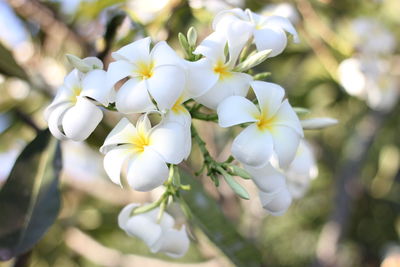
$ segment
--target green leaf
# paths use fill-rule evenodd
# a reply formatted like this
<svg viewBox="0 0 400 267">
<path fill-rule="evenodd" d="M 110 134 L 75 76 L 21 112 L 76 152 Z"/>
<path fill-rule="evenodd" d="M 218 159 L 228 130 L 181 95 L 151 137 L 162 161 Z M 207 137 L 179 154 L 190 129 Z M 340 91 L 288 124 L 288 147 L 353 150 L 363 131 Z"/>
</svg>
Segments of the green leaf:
<svg viewBox="0 0 400 267">
<path fill-rule="evenodd" d="M 24 80 L 27 81 L 29 80 L 27 75 L 25 71 L 18 65 L 13 56 L 11 52 L 5 47 L 0 43 L 0 73 L 1 73 L 7 76 L 16 77 Z"/>
<path fill-rule="evenodd" d="M 236 194 L 240 197 L 244 199 L 250 199 L 250 197 L 248 193 L 240 184 L 235 181 L 233 177 L 221 168 L 220 172 L 221 172 L 222 175 L 227 183 Z"/>
<path fill-rule="evenodd" d="M 237 266 L 244 266 L 249 267 L 262 266 L 262 258 L 261 253 L 251 240 L 250 241 L 243 237 L 236 229 L 234 224 L 224 216 L 215 199 L 211 198 L 204 190 L 202 185 L 191 175 L 187 172 L 181 169 L 181 181 L 191 186 L 191 191 L 181 191 L 181 195 L 183 199 L 184 203 L 191 216 L 191 219 L 208 237 L 227 257 L 231 261 Z"/>
<path fill-rule="evenodd" d="M 237 66 L 236 65 L 235 71 L 242 72 L 254 67 L 260 64 L 266 60 L 270 54 L 272 50 L 264 50 L 259 52 L 249 57 L 244 61 Z"/>
<path fill-rule="evenodd" d="M 58 189 L 59 175 L 61 168 L 61 152 L 59 143 L 56 139 L 52 138 L 48 129 L 40 132 L 34 140 L 29 144 L 25 148 L 17 159 L 8 179 L 0 192 L 0 209 L 1 213 L 0 228 L 0 260 L 7 260 L 24 253 L 30 250 L 42 237 L 48 229 L 54 222 L 58 214 L 60 206 L 60 194 Z"/>
</svg>

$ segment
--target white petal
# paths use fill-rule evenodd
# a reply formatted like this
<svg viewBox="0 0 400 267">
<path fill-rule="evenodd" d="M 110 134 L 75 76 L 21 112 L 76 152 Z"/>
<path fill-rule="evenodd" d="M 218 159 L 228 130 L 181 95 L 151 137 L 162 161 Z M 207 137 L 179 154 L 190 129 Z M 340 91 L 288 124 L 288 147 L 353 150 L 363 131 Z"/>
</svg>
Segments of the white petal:
<svg viewBox="0 0 400 267">
<path fill-rule="evenodd" d="M 164 121 L 169 122 L 175 122 L 180 124 L 184 127 L 186 128 L 190 128 L 191 124 L 191 116 L 189 112 L 182 106 L 182 109 L 175 110 L 173 109 L 167 112 L 167 113 L 164 118 Z"/>
<path fill-rule="evenodd" d="M 118 216 L 118 224 L 120 228 L 124 230 L 129 219 L 134 208 L 135 208 L 141 205 L 137 203 L 131 203 L 127 205 L 126 205 L 121 211 Z"/>
<path fill-rule="evenodd" d="M 163 65 L 175 65 L 182 66 L 184 63 L 183 59 L 180 58 L 176 53 L 165 41 L 162 41 L 157 43 L 154 47 L 151 52 L 151 57 L 154 61 L 155 63 L 155 67 Z"/>
<path fill-rule="evenodd" d="M 331 118 L 314 118 L 312 119 L 308 119 L 300 121 L 303 128 L 304 129 L 320 129 L 335 125 L 336 124 L 338 123 L 338 120 Z"/>
<path fill-rule="evenodd" d="M 252 77 L 244 73 L 240 73 L 232 72 L 231 76 L 221 79 L 209 90 L 203 95 L 199 97 L 195 98 L 196 101 L 202 104 L 211 109 L 217 109 L 218 105 L 229 96 L 237 95 L 242 96 L 246 96 L 249 88 L 249 84 L 252 78 Z"/>
<path fill-rule="evenodd" d="M 126 114 L 146 112 L 156 109 L 151 100 L 150 96 L 147 90 L 147 80 L 141 80 L 137 78 L 131 78 L 125 83 L 121 87 L 118 91 L 116 95 L 116 107 L 119 112 Z"/>
<path fill-rule="evenodd" d="M 67 103 L 73 104 L 72 101 L 76 96 L 74 91 L 72 89 L 74 88 L 66 87 L 64 84 L 57 89 L 57 93 L 50 105 L 46 108 L 45 113 L 45 115 L 46 121 L 50 112 L 60 105 Z M 81 87 L 80 83 L 76 85 L 76 88 Z"/>
<path fill-rule="evenodd" d="M 154 253 L 161 252 L 165 253 L 169 256 L 174 258 L 178 258 L 183 256 L 187 251 L 189 247 L 190 243 L 189 239 L 186 232 L 184 225 L 181 230 L 169 229 L 163 232 L 159 240 L 152 246 L 151 251 Z"/>
<path fill-rule="evenodd" d="M 191 131 L 190 127 L 188 128 L 186 128 L 185 140 L 184 151 L 183 156 L 184 154 L 184 160 L 188 160 L 186 159 L 190 156 L 192 147 L 192 140 Z"/>
<path fill-rule="evenodd" d="M 288 188 L 294 199 L 295 198 L 299 198 L 303 196 L 310 185 L 311 179 L 315 178 L 318 174 L 318 169 L 316 165 L 315 158 L 312 150 L 309 144 L 305 140 L 301 140 L 298 150 L 296 154 L 295 158 L 285 172 L 287 178 L 287 182 Z"/>
<path fill-rule="evenodd" d="M 127 61 L 122 60 L 118 60 L 109 64 L 107 72 L 107 86 L 111 87 L 115 85 L 117 82 L 126 77 L 135 75 L 136 66 L 133 64 Z"/>
<path fill-rule="evenodd" d="M 116 147 L 108 152 L 106 154 L 103 161 L 104 167 L 105 170 L 110 179 L 116 184 L 120 185 L 121 187 L 121 170 L 126 160 L 130 157 L 134 156 L 133 153 L 133 149 L 132 145 L 122 145 Z"/>
<path fill-rule="evenodd" d="M 48 117 L 48 125 L 49 129 L 53 136 L 60 140 L 64 140 L 68 139 L 64 134 L 62 130 L 62 119 L 65 113 L 71 106 L 73 105 L 69 103 L 65 103 L 58 106 L 52 110 Z"/>
<path fill-rule="evenodd" d="M 224 51 L 227 40 L 225 36 L 221 33 L 217 32 L 213 32 L 203 40 L 193 53 L 196 54 L 200 54 L 204 56 L 214 62 L 221 61 L 225 63 L 225 58 Z"/>
<path fill-rule="evenodd" d="M 220 20 L 215 31 L 223 33 L 227 37 L 229 52 L 229 65 L 233 67 L 237 60 L 241 51 L 246 44 L 250 38 L 253 32 L 254 26 L 249 22 L 242 20 L 235 16 L 231 15 L 227 16 Z"/>
<path fill-rule="evenodd" d="M 55 109 L 61 105 L 67 104 L 72 105 L 71 101 L 72 97 L 72 94 L 70 90 L 68 90 L 63 86 L 62 86 L 58 88 L 57 93 L 57 94 L 53 100 L 47 108 L 45 109 L 44 114 L 45 120 L 48 121 L 50 115 Z"/>
<path fill-rule="evenodd" d="M 160 155 L 161 155 L 165 162 L 175 164 L 179 164 L 183 159 L 185 155 L 185 133 L 186 131 L 183 125 L 173 122 L 168 122 L 166 123 L 162 123 L 157 126 L 153 130 L 150 135 L 150 147 Z"/>
<path fill-rule="evenodd" d="M 348 94 L 362 98 L 364 98 L 367 89 L 366 85 L 368 81 L 367 77 L 363 71 L 362 67 L 362 63 L 359 59 L 355 58 L 350 58 L 343 61 L 339 64 L 338 70 L 338 74 L 340 83 L 344 88 Z"/>
<path fill-rule="evenodd" d="M 94 104 L 89 100 L 84 97 L 79 97 L 75 106 L 74 106 L 67 111 L 63 117 L 62 121 L 62 125 L 65 135 L 70 139 L 77 141 L 82 141 L 86 139 L 92 133 L 103 118 L 103 114 L 101 110 Z"/>
<path fill-rule="evenodd" d="M 309 143 L 307 143 L 303 138 L 300 142 L 295 158 L 288 168 L 285 172 L 288 173 L 290 172 L 297 173 L 305 174 L 311 179 L 315 178 L 318 172 L 319 171 L 315 170 L 317 168 L 315 160 L 315 157 L 312 148 Z"/>
<path fill-rule="evenodd" d="M 252 124 L 242 131 L 234 140 L 232 146 L 232 154 L 237 160 L 246 165 L 254 167 L 262 167 L 269 161 L 273 151 L 273 143 L 271 135 L 266 131 L 260 131 L 256 125 Z"/>
<path fill-rule="evenodd" d="M 139 117 L 136 123 L 136 128 L 138 132 L 138 133 L 143 134 L 146 136 L 147 136 L 150 134 L 151 126 L 151 122 L 148 116 L 148 113 L 146 113 Z"/>
<path fill-rule="evenodd" d="M 267 119 L 271 118 L 277 111 L 282 103 L 283 98 L 285 93 L 284 89 L 280 86 L 276 84 L 267 82 L 259 81 L 254 81 L 250 83 L 253 89 L 257 98 L 260 108 L 263 112 Z"/>
<path fill-rule="evenodd" d="M 164 119 L 164 122 L 175 122 L 181 124 L 184 128 L 185 131 L 184 136 L 185 141 L 184 142 L 184 159 L 186 160 L 189 156 L 191 152 L 192 144 L 191 131 L 190 126 L 191 128 L 191 117 L 189 112 L 184 108 L 185 109 L 179 110 L 180 111 L 176 112 L 173 110 L 169 111 L 166 115 Z"/>
<path fill-rule="evenodd" d="M 283 168 L 288 166 L 293 160 L 296 154 L 299 144 L 300 140 L 300 136 L 291 128 L 284 126 L 275 126 L 270 129 L 270 132 L 273 138 L 274 150 L 278 158 L 279 162 L 279 166 Z"/>
<path fill-rule="evenodd" d="M 302 137 L 304 136 L 303 129 L 301 125 L 300 121 L 297 115 L 289 103 L 287 99 L 285 99 L 277 112 L 274 117 L 274 119 L 271 125 L 281 125 L 286 126 L 291 128 L 295 131 Z"/>
<path fill-rule="evenodd" d="M 95 57 L 87 57 L 83 59 L 83 62 L 87 64 L 94 69 L 100 69 L 102 70 L 104 66 L 103 67 L 103 63 L 99 58 Z"/>
<path fill-rule="evenodd" d="M 293 41 L 298 44 L 299 40 L 298 34 L 296 30 L 293 26 L 289 19 L 286 18 L 281 16 L 269 16 L 264 25 L 265 27 L 280 28 L 284 30 L 293 36 Z"/>
<path fill-rule="evenodd" d="M 144 215 L 148 217 L 151 221 L 156 222 L 160 225 L 163 231 L 166 230 L 173 228 L 173 227 L 175 224 L 175 220 L 171 215 L 164 211 L 160 222 L 158 222 L 158 218 L 160 210 L 160 208 L 157 208 L 143 214 Z"/>
<path fill-rule="evenodd" d="M 153 76 L 147 80 L 148 84 L 148 90 L 157 103 L 158 108 L 162 110 L 165 109 L 170 109 L 174 105 L 176 101 L 180 96 L 184 88 L 186 77 L 183 69 L 177 66 L 167 65 L 155 67 Z"/>
<path fill-rule="evenodd" d="M 283 189 L 277 192 L 272 195 L 261 191 L 259 193 L 259 197 L 263 207 L 267 212 L 274 216 L 280 216 L 284 214 L 290 206 L 292 202 L 292 197 L 290 193 L 287 188 L 281 188 Z"/>
<path fill-rule="evenodd" d="M 249 20 L 248 16 L 246 14 L 242 9 L 238 8 L 233 8 L 235 9 L 223 10 L 221 11 L 216 14 L 213 20 L 212 25 L 213 30 L 216 30 L 221 20 L 228 16 L 235 16 L 240 19 L 243 20 Z"/>
<path fill-rule="evenodd" d="M 107 81 L 107 73 L 102 70 L 93 70 L 86 74 L 82 82 L 82 91 L 81 96 L 86 96 L 94 99 L 105 106 L 109 104 L 110 95 L 113 88 L 108 86 Z"/>
<path fill-rule="evenodd" d="M 135 190 L 144 192 L 149 191 L 163 184 L 167 179 L 169 175 L 169 171 L 167 166 L 165 162 L 161 156 L 150 148 L 148 147 L 141 153 L 130 163 L 128 171 L 128 176 L 127 178 L 130 185 Z"/>
<path fill-rule="evenodd" d="M 268 162 L 264 167 L 260 168 L 256 168 L 249 166 L 245 166 L 245 168 L 251 175 L 254 182 L 261 191 L 268 193 L 272 193 L 276 192 L 282 188 L 286 186 L 285 177 L 284 175 L 273 167 Z"/>
<path fill-rule="evenodd" d="M 136 136 L 137 132 L 136 127 L 132 124 L 130 122 L 127 118 L 122 118 L 119 122 L 108 135 L 105 140 L 103 145 L 100 149 L 101 154 L 102 153 L 106 153 L 113 147 L 122 144 L 130 144 L 132 139 Z"/>
<path fill-rule="evenodd" d="M 283 52 L 287 44 L 287 38 L 285 33 L 282 29 L 278 28 L 263 28 L 265 29 L 255 30 L 254 33 L 254 38 L 256 46 L 258 51 L 262 51 L 264 50 L 271 49 L 272 51 L 269 57 L 273 57 L 278 55 Z"/>
<path fill-rule="evenodd" d="M 260 113 L 256 106 L 249 100 L 241 96 L 231 96 L 226 98 L 222 103 L 218 105 L 217 112 L 218 113 L 219 125 L 222 127 L 228 127 L 239 124 L 249 122 L 254 122 L 258 120 L 256 118 Z"/>
<path fill-rule="evenodd" d="M 80 87 L 80 81 L 81 81 L 79 72 L 77 69 L 73 69 L 64 79 L 64 85 L 66 89 L 70 90 L 76 87 Z"/>
<path fill-rule="evenodd" d="M 144 62 L 148 62 L 149 58 L 149 52 L 151 40 L 149 36 L 145 38 L 141 39 L 131 43 L 121 48 L 112 54 L 112 57 L 117 60 L 126 60 L 132 62 L 136 62 L 140 61 Z"/>
<path fill-rule="evenodd" d="M 159 224 L 153 222 L 147 217 L 143 214 L 139 214 L 131 217 L 128 221 L 124 230 L 130 235 L 140 238 L 144 243 L 151 248 L 160 238 L 162 234 L 162 230 Z"/>
<path fill-rule="evenodd" d="M 189 93 L 191 97 L 197 97 L 202 95 L 212 87 L 219 80 L 219 75 L 213 71 L 213 65 L 211 61 L 206 58 L 203 58 L 199 60 L 194 62 L 187 62 L 188 69 L 188 75 L 186 88 Z"/>
</svg>

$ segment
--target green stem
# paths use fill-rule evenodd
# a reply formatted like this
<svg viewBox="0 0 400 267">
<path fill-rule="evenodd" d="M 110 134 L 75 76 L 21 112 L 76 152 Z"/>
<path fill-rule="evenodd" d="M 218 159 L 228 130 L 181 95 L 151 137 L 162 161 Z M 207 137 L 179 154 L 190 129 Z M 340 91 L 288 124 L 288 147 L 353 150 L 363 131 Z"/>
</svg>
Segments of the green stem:
<svg viewBox="0 0 400 267">
<path fill-rule="evenodd" d="M 134 209 L 133 214 L 135 215 L 148 212 L 160 206 L 161 204 L 165 199 L 165 192 L 157 201 L 145 206 L 137 207 L 139 208 Z"/>
<path fill-rule="evenodd" d="M 216 114 L 206 114 L 199 111 L 203 106 L 200 104 L 195 104 L 191 106 L 187 105 L 187 101 L 184 105 L 185 107 L 189 112 L 192 118 L 205 121 L 212 121 L 217 122 L 218 120 L 218 115 Z"/>
<path fill-rule="evenodd" d="M 191 111 L 190 113 L 192 118 L 205 121 L 210 121 L 217 122 L 218 120 L 218 115 L 216 114 L 206 114 L 199 112 L 195 111 Z"/>
<path fill-rule="evenodd" d="M 206 143 L 202 140 L 197 131 L 195 127 L 192 124 L 191 128 L 192 136 L 193 140 L 197 143 L 201 152 L 202 153 L 204 162 L 202 167 L 200 171 L 196 173 L 196 174 L 200 175 L 205 168 L 207 169 L 207 174 L 214 183 L 216 187 L 217 186 L 219 185 L 218 174 L 222 174 L 221 173 L 218 169 L 223 164 L 218 162 L 210 155 L 210 154 L 206 147 Z"/>
<path fill-rule="evenodd" d="M 199 147 L 204 159 L 204 162 L 207 163 L 211 161 L 214 161 L 206 147 L 206 143 L 203 140 L 199 135 L 196 128 L 192 125 L 191 128 L 191 133 L 192 137 Z"/>
</svg>

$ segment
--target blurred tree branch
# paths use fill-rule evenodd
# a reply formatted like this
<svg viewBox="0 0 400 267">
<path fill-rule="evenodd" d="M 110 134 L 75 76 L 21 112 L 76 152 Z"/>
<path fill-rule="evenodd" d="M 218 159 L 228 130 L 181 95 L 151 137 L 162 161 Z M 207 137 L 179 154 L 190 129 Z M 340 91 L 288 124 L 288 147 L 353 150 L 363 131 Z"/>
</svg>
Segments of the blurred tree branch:
<svg viewBox="0 0 400 267">
<path fill-rule="evenodd" d="M 363 194 L 363 190 L 360 180 L 361 171 L 368 155 L 368 152 L 387 117 L 388 113 L 370 110 L 354 129 L 354 134 L 352 134 L 344 146 L 343 159 L 341 168 L 337 171 L 336 178 L 336 194 L 333 203 L 333 208 L 329 219 L 322 229 L 317 246 L 316 257 L 313 266 L 336 266 L 338 246 L 345 233 L 354 203 Z"/>
<path fill-rule="evenodd" d="M 14 107 L 13 112 L 18 119 L 19 119 L 29 126 L 34 130 L 36 131 L 36 133 L 40 132 L 40 129 L 38 125 L 32 119 L 29 115 L 17 108 L 15 108 Z"/>
<path fill-rule="evenodd" d="M 38 24 L 43 31 L 59 45 L 63 43 L 66 39 L 72 40 L 80 45 L 86 52 L 91 50 L 91 48 L 88 44 L 84 38 L 83 38 L 69 27 L 66 23 L 59 19 L 53 11 L 45 5 L 40 2 L 36 0 L 7 0 L 10 6 L 21 16 L 33 21 Z"/>
</svg>

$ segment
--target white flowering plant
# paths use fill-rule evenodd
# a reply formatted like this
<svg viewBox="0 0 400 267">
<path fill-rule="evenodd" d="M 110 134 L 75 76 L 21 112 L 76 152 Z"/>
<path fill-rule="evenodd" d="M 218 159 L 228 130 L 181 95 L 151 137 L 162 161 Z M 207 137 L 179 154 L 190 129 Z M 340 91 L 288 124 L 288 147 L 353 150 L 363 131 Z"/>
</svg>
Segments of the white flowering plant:
<svg viewBox="0 0 400 267">
<path fill-rule="evenodd" d="M 85 140 L 101 121 L 104 111 L 119 112 L 123 117 L 106 138 L 100 150 L 104 155 L 104 168 L 113 183 L 146 192 L 162 186 L 165 191 L 156 202 L 144 205 L 130 204 L 120 213 L 119 226 L 129 234 L 142 239 L 153 252 L 163 252 L 172 257 L 184 256 L 190 244 L 184 226 L 179 230 L 174 229 L 174 219 L 164 210 L 174 201 L 180 201 L 180 190 L 190 190 L 190 186 L 181 183 L 177 166 L 190 156 L 192 143 L 198 144 L 203 156 L 203 167 L 196 174 L 206 173 L 217 187 L 221 176 L 235 193 L 244 200 L 252 197 L 232 176 L 253 180 L 259 190 L 259 197 L 265 210 L 272 215 L 282 215 L 289 207 L 293 199 L 301 196 L 316 172 L 314 156 L 305 141 L 303 129 L 323 128 L 337 123 L 333 118 L 319 118 L 302 121 L 299 117 L 306 109 L 292 107 L 285 95 L 285 90 L 279 85 L 264 81 L 271 73 L 257 73 L 255 67 L 267 60 L 282 53 L 288 42 L 288 33 L 294 42 L 299 42 L 298 34 L 289 20 L 278 16 L 262 16 L 250 11 L 236 8 L 218 13 L 213 22 L 213 32 L 198 43 L 196 31 L 192 26 L 185 37 L 181 32 L 178 37 L 186 58 L 181 58 L 164 40 L 153 45 L 150 36 L 137 40 L 112 53 L 113 61 L 104 72 L 102 62 L 96 58 L 80 59 L 69 54 L 68 58 L 74 69 L 66 78 L 57 95 L 45 112 L 51 133 L 58 139 Z M 217 123 L 222 127 L 242 126 L 243 130 L 232 142 L 231 155 L 225 162 L 217 162 L 210 154 L 192 121 L 194 119 Z M 132 114 L 140 114 L 135 124 L 129 120 Z M 150 120 L 151 115 L 159 116 L 159 120 L 156 124 Z"/>
</svg>

